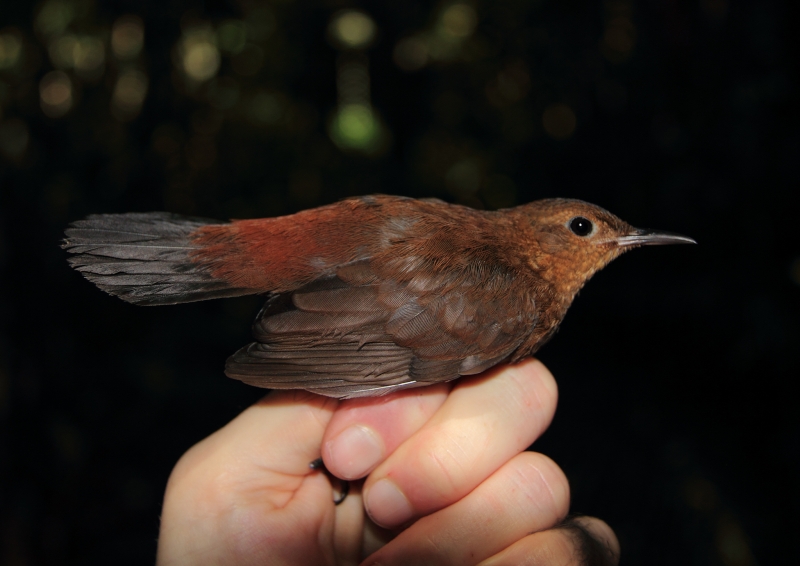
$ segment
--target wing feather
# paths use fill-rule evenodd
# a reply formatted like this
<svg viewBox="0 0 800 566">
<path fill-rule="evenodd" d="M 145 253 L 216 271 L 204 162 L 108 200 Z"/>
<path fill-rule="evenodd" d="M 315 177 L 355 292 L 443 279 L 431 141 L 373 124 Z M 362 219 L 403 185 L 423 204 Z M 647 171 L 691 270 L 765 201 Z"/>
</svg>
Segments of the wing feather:
<svg viewBox="0 0 800 566">
<path fill-rule="evenodd" d="M 340 268 L 335 277 L 317 281 L 294 292 L 271 297 L 254 325 L 254 335 L 258 341 L 242 349 L 228 360 L 225 373 L 248 383 L 270 388 L 303 388 L 325 395 L 345 398 L 383 394 L 404 388 L 451 380 L 463 375 L 473 375 L 509 358 L 522 342 L 525 326 L 531 321 L 502 309 L 503 301 L 489 291 L 478 294 L 479 302 L 473 301 L 465 291 L 473 283 L 463 276 L 456 282 L 438 276 L 436 285 L 419 285 L 421 278 L 416 277 L 415 292 L 410 289 L 410 280 L 387 279 L 375 274 L 368 260 Z M 423 294 L 418 291 L 423 288 L 431 289 Z"/>
</svg>

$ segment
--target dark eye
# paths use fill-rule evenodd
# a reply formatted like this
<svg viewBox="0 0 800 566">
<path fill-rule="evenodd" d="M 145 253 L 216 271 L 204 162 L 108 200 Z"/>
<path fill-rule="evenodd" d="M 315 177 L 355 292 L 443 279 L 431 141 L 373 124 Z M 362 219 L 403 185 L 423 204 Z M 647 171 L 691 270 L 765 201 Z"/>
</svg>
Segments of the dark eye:
<svg viewBox="0 0 800 566">
<path fill-rule="evenodd" d="M 592 233 L 593 229 L 593 225 L 591 221 L 584 217 L 578 216 L 569 221 L 569 226 L 570 230 L 574 233 L 579 236 L 584 237 Z"/>
</svg>

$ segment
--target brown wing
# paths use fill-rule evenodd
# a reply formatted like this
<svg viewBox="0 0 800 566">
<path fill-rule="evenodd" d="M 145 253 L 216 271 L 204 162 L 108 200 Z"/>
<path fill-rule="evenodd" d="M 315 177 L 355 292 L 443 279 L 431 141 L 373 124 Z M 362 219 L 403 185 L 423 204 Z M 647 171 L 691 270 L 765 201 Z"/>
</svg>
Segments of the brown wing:
<svg viewBox="0 0 800 566">
<path fill-rule="evenodd" d="M 408 255 L 388 253 L 384 256 L 356 262 L 339 268 L 335 277 L 315 282 L 293 292 L 272 296 L 254 324 L 255 342 L 233 355 L 226 365 L 226 374 L 250 384 L 270 388 L 302 388 L 324 395 L 343 398 L 378 395 L 478 373 L 510 357 L 534 326 L 535 312 L 527 286 L 514 281 L 510 270 L 480 254 L 473 254 L 468 260 L 446 268 L 431 265 L 430 255 Z"/>
</svg>

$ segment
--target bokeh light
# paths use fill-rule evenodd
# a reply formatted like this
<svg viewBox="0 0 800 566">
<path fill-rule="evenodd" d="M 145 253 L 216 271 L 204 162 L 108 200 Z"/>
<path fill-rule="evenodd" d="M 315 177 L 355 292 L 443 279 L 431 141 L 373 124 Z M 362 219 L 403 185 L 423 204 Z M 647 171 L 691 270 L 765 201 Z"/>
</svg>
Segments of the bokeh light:
<svg viewBox="0 0 800 566">
<path fill-rule="evenodd" d="M 73 106 L 73 86 L 70 77 L 62 71 L 51 71 L 41 79 L 39 87 L 41 107 L 46 116 L 53 118 L 58 118 L 65 115 Z"/>
<path fill-rule="evenodd" d="M 82 78 L 95 79 L 103 74 L 105 58 L 105 47 L 103 42 L 98 38 L 90 36 L 80 36 L 72 34 L 66 34 L 53 38 L 48 45 L 48 53 L 53 66 L 62 70 L 74 69 Z"/>
<path fill-rule="evenodd" d="M 220 49 L 228 53 L 235 54 L 240 53 L 245 47 L 247 39 L 247 27 L 243 21 L 230 19 L 221 23 L 217 31 L 217 38 Z"/>
<path fill-rule="evenodd" d="M 75 11 L 73 3 L 66 0 L 47 0 L 41 7 L 35 19 L 35 27 L 43 36 L 51 36 L 63 33 L 71 23 L 75 15 Z"/>
<path fill-rule="evenodd" d="M 576 116 L 572 108 L 565 104 L 561 103 L 552 104 L 545 108 L 542 117 L 542 122 L 545 132 L 554 139 L 559 140 L 565 140 L 570 138 L 573 134 L 575 130 L 577 122 Z"/>
<path fill-rule="evenodd" d="M 119 119 L 124 121 L 132 119 L 138 114 L 146 97 L 148 86 L 148 77 L 142 72 L 135 69 L 129 69 L 122 72 L 117 79 L 112 96 L 111 105 L 112 113 Z"/>
<path fill-rule="evenodd" d="M 603 36 L 602 42 L 603 52 L 609 60 L 616 62 L 620 62 L 628 58 L 632 54 L 636 39 L 636 29 L 633 23 L 627 17 L 619 17 L 613 19 L 608 23 Z"/>
<path fill-rule="evenodd" d="M 116 58 L 123 61 L 135 59 L 142 50 L 144 43 L 144 25 L 142 19 L 135 15 L 125 15 L 120 17 L 114 22 L 111 33 L 111 47 Z"/>
<path fill-rule="evenodd" d="M 757 562 L 750 547 L 749 538 L 742 528 L 738 520 L 732 514 L 723 514 L 717 522 L 715 536 L 718 555 L 723 564 L 734 566 L 756 566 Z"/>
<path fill-rule="evenodd" d="M 48 53 L 51 63 L 58 69 L 71 69 L 74 65 L 74 60 L 73 53 L 78 41 L 74 34 L 66 34 L 55 38 L 50 41 L 48 45 Z"/>
<path fill-rule="evenodd" d="M 340 104 L 360 104 L 369 105 L 370 99 L 370 79 L 367 64 L 366 56 L 362 55 L 360 56 L 346 56 L 339 59 L 337 67 L 337 82 L 338 96 Z"/>
<path fill-rule="evenodd" d="M 360 49 L 366 48 L 373 40 L 377 31 L 375 23 L 369 16 L 362 12 L 355 10 L 346 10 L 336 14 L 331 20 L 329 27 L 329 34 L 331 38 L 338 46 L 347 48 Z"/>
<path fill-rule="evenodd" d="M 367 153 L 372 153 L 382 149 L 384 134 L 381 122 L 373 108 L 365 104 L 346 104 L 337 109 L 330 123 L 329 130 L 331 138 L 342 150 L 358 150 Z"/>
<path fill-rule="evenodd" d="M 440 33 L 451 38 L 462 39 L 466 38 L 472 35 L 477 25 L 478 20 L 477 15 L 473 7 L 467 4 L 461 3 L 455 3 L 443 9 L 439 29 Z"/>
<path fill-rule="evenodd" d="M 415 71 L 424 67 L 432 61 L 442 63 L 446 63 L 473 58 L 483 50 L 483 42 L 473 39 L 479 22 L 478 14 L 472 5 L 462 2 L 446 4 L 439 12 L 438 16 L 431 28 L 402 39 L 397 42 L 393 51 L 393 60 L 398 67 L 405 71 Z"/>
<path fill-rule="evenodd" d="M 22 41 L 17 32 L 12 30 L 4 30 L 0 35 L 0 70 L 13 68 L 19 60 L 22 52 Z"/>
<path fill-rule="evenodd" d="M 602 53 L 610 62 L 618 64 L 624 62 L 632 55 L 637 36 L 637 31 L 632 19 L 633 8 L 630 0 L 617 0 L 613 2 L 605 2 L 606 22 L 605 29 L 600 44 Z"/>
<path fill-rule="evenodd" d="M 84 79 L 96 79 L 103 73 L 105 60 L 105 46 L 102 40 L 95 37 L 85 36 L 79 38 L 73 48 L 72 54 L 74 66 L 77 73 Z"/>
<path fill-rule="evenodd" d="M 179 47 L 179 56 L 182 69 L 188 78 L 197 82 L 204 82 L 215 76 L 219 69 L 221 62 L 220 52 L 216 45 L 216 37 L 210 28 L 204 27 L 189 29 L 181 40 Z"/>
</svg>

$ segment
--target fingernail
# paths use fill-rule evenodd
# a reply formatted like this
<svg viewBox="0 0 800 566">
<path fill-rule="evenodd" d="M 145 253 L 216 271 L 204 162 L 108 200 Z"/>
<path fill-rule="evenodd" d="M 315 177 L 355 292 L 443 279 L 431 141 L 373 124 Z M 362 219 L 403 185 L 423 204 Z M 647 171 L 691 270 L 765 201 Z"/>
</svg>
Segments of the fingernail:
<svg viewBox="0 0 800 566">
<path fill-rule="evenodd" d="M 330 469 L 343 479 L 357 479 L 365 476 L 380 462 L 383 456 L 384 448 L 382 442 L 372 430 L 363 426 L 356 425 L 348 427 L 325 445 L 326 457 L 325 459 Z"/>
<path fill-rule="evenodd" d="M 377 525 L 384 527 L 391 527 L 399 525 L 411 519 L 413 515 L 413 510 L 408 500 L 399 488 L 390 479 L 382 479 L 375 483 L 368 492 L 365 505 L 368 514 Z"/>
</svg>

